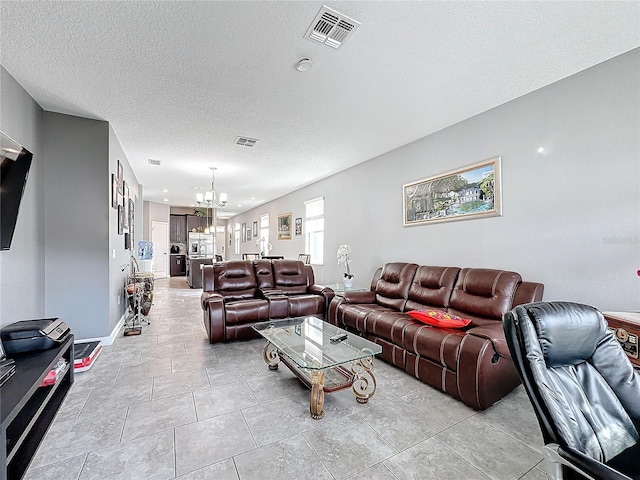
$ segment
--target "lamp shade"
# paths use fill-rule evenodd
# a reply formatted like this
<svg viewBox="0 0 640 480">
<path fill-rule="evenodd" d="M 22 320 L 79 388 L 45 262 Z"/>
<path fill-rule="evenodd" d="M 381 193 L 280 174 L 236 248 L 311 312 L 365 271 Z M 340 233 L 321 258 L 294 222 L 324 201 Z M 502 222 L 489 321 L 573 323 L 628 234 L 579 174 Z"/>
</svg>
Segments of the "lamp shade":
<svg viewBox="0 0 640 480">
<path fill-rule="evenodd" d="M 219 198 L 220 203 L 226 203 L 227 201 L 227 194 L 225 193 L 220 193 L 220 200 Z"/>
<path fill-rule="evenodd" d="M 202 203 L 204 199 L 204 197 L 202 193 L 197 193 L 196 195 L 196 199 L 197 203 Z"/>
</svg>

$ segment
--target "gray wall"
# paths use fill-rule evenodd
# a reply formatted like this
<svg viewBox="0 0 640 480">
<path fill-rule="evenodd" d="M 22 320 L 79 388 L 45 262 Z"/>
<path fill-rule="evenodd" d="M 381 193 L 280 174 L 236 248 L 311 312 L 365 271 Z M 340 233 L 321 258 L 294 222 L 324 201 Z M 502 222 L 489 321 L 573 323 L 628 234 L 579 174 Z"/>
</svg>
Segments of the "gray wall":
<svg viewBox="0 0 640 480">
<path fill-rule="evenodd" d="M 125 179 L 131 187 L 132 197 L 138 192 L 136 207 L 136 237 L 140 240 L 142 232 L 141 188 L 117 139 L 115 132 L 104 122 L 43 111 L 5 69 L 0 66 L 0 130 L 29 149 L 34 155 L 11 249 L 0 253 L 0 324 L 6 324 L 22 319 L 60 316 L 70 325 L 77 339 L 105 337 L 111 334 L 125 310 L 123 291 L 124 279 L 120 266 L 129 262 L 131 252 L 124 249 L 124 237 L 117 234 L 117 210 L 111 208 L 110 173 L 116 173 L 118 159 L 122 161 Z"/>
<path fill-rule="evenodd" d="M 21 144 L 33 153 L 33 159 L 19 213 L 10 251 L 0 251 L 0 324 L 7 324 L 18 320 L 42 317 L 44 313 L 45 298 L 44 291 L 44 203 L 43 180 L 44 165 L 43 144 L 43 111 L 37 104 L 4 68 L 0 66 L 0 130 Z"/>
<path fill-rule="evenodd" d="M 109 124 L 105 122 L 49 112 L 45 112 L 45 201 L 46 262 L 45 275 L 46 293 L 45 302 L 47 315 L 62 317 L 78 338 L 100 337 L 109 335 L 110 316 L 108 299 L 109 285 L 109 206 L 110 194 L 108 178 L 109 174 Z"/>
<path fill-rule="evenodd" d="M 325 265 L 314 267 L 318 282 L 335 282 L 341 278 L 342 267 L 337 267 L 335 257 L 338 244 L 351 243 L 353 251 L 352 269 L 358 283 L 367 285 L 376 267 L 390 261 L 410 261 L 420 264 L 499 268 L 518 271 L 526 279 L 545 283 L 545 299 L 585 302 L 604 310 L 637 310 L 640 306 L 640 281 L 635 272 L 640 266 L 640 48 L 390 152 L 229 220 L 230 227 L 237 221 L 251 224 L 261 213 L 270 212 L 272 253 L 293 257 L 304 250 L 304 237 L 276 241 L 276 215 L 291 212 L 293 217 L 304 216 L 304 200 L 325 196 Z M 402 184 L 497 156 L 502 155 L 503 216 L 497 217 L 402 228 Z M 255 251 L 254 241 L 241 244 L 244 251 Z M 548 150 L 543 154 L 536 152 L 541 146 Z"/>
<path fill-rule="evenodd" d="M 110 207 L 111 203 L 111 194 L 110 190 L 103 208 L 108 205 L 109 249 L 107 253 L 109 260 L 108 274 L 109 280 L 109 307 L 108 332 L 111 333 L 126 310 L 127 302 L 124 286 L 127 279 L 123 271 L 122 266 L 131 264 L 131 256 L 137 256 L 136 248 L 138 241 L 143 240 L 143 233 L 142 190 L 114 131 L 110 125 L 109 130 L 109 159 L 108 164 L 109 172 L 105 178 L 100 178 L 99 181 L 105 181 L 108 177 L 108 183 L 110 188 L 111 173 L 117 174 L 117 166 L 119 160 L 123 168 L 123 178 L 129 187 L 129 197 L 135 201 L 133 238 L 131 244 L 131 250 L 125 250 L 124 235 L 118 233 L 118 210 Z"/>
</svg>

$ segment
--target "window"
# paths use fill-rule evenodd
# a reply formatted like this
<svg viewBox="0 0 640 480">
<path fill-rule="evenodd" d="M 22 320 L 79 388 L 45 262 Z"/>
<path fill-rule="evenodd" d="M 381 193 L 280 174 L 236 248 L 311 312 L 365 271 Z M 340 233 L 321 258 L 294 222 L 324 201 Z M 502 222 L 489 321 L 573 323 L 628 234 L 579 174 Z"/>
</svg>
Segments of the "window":
<svg viewBox="0 0 640 480">
<path fill-rule="evenodd" d="M 261 253 L 264 253 L 264 255 L 268 255 L 270 250 L 272 246 L 269 242 L 269 213 L 260 215 L 259 247 Z"/>
<path fill-rule="evenodd" d="M 311 255 L 311 264 L 323 265 L 324 237 L 324 197 L 305 201 L 305 227 L 306 231 L 305 238 L 305 251 Z"/>
<path fill-rule="evenodd" d="M 234 253 L 236 254 L 240 254 L 240 227 L 241 229 L 240 223 L 235 223 L 234 230 Z"/>
</svg>

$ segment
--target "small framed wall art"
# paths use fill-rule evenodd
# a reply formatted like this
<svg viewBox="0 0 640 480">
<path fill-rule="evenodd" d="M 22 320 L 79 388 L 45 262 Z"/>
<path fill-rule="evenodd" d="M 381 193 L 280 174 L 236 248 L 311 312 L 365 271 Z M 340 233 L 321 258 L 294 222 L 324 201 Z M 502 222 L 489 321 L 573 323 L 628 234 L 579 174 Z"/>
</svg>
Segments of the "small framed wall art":
<svg viewBox="0 0 640 480">
<path fill-rule="evenodd" d="M 278 240 L 284 240 L 291 239 L 291 232 L 292 216 L 291 212 L 286 214 L 278 215 Z"/>
<path fill-rule="evenodd" d="M 295 219 L 295 235 L 298 236 L 302 235 L 302 219 L 303 218 L 299 217 Z"/>
</svg>

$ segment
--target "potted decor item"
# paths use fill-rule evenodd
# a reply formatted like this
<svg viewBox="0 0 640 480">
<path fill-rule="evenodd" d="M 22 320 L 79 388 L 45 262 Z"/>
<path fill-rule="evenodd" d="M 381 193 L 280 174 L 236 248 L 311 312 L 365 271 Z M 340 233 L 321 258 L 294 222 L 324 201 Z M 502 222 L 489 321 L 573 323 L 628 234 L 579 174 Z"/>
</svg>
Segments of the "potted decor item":
<svg viewBox="0 0 640 480">
<path fill-rule="evenodd" d="M 345 288 L 350 288 L 353 284 L 353 279 L 354 275 L 350 272 L 351 254 L 351 247 L 348 243 L 343 245 L 340 245 L 337 252 L 338 266 L 345 265 L 346 271 L 343 276 L 343 280 Z"/>
</svg>

